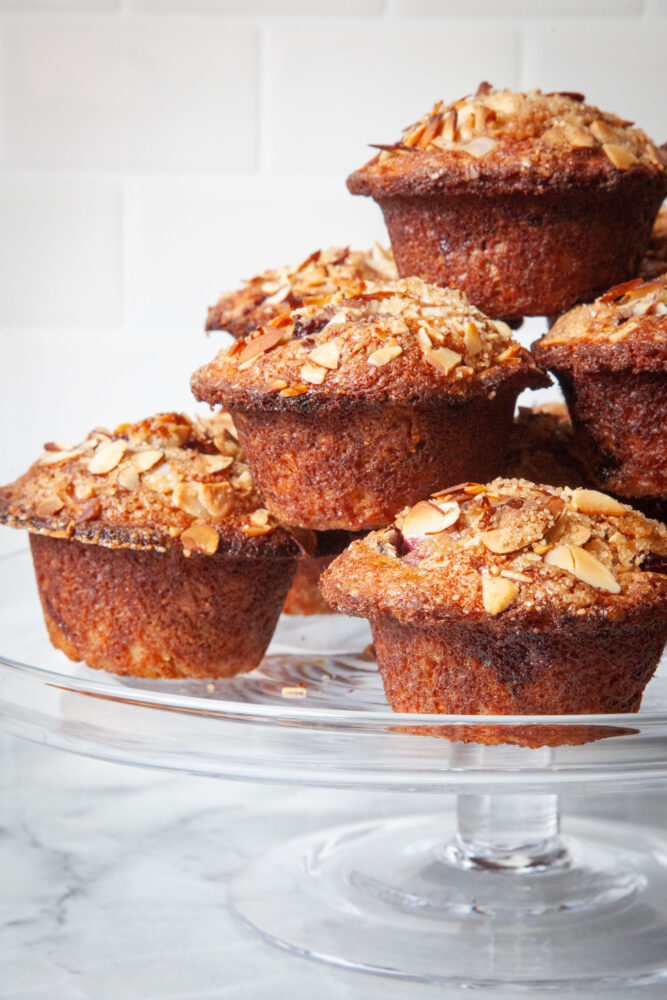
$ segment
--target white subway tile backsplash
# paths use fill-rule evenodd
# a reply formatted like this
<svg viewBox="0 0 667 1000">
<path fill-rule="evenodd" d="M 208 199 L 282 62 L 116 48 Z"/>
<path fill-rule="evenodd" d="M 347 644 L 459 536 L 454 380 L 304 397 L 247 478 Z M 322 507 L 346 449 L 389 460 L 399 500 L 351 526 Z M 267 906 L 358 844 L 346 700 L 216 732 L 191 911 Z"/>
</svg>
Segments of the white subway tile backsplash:
<svg viewBox="0 0 667 1000">
<path fill-rule="evenodd" d="M 254 26 L 233 24 L 223 19 L 64 17 L 8 18 L 3 25 L 1 57 L 5 143 L 4 164 L 13 167 L 204 171 L 252 169 L 256 162 L 257 36 Z"/>
<path fill-rule="evenodd" d="M 343 177 L 296 177 L 262 178 L 234 177 L 200 180 L 147 179 L 133 184 L 128 199 L 127 271 L 129 322 L 144 327 L 187 327 L 195 337 L 202 335 L 207 306 L 213 304 L 220 294 L 266 268 L 297 262 L 319 247 L 334 245 L 370 246 L 375 239 L 388 244 L 380 210 L 369 199 L 355 198 L 346 191 Z"/>
<path fill-rule="evenodd" d="M 222 344 L 224 335 L 220 334 L 215 346 L 203 336 L 192 335 L 191 331 L 137 331 L 130 329 L 103 330 L 92 327 L 86 330 L 60 329 L 56 338 L 51 328 L 28 330 L 8 328 L 0 332 L 0 401 L 4 432 L 0 460 L 0 483 L 6 483 L 20 475 L 41 452 L 44 442 L 51 440 L 78 442 L 95 426 L 116 427 L 120 422 L 137 420 L 156 412 L 174 410 L 203 412 L 208 409 L 194 400 L 189 389 L 189 377 L 196 367 L 208 361 Z"/>
<path fill-rule="evenodd" d="M 667 20 L 643 19 L 609 22 L 587 19 L 541 25 L 533 24 L 525 28 L 524 83 L 528 87 L 539 86 L 546 90 L 562 89 L 583 91 L 590 103 L 634 121 L 659 143 L 667 140 L 667 120 L 665 114 L 665 53 L 667 49 Z"/>
<path fill-rule="evenodd" d="M 454 99 L 476 88 L 481 80 L 488 79 L 500 86 L 514 86 L 519 84 L 518 32 L 510 23 L 435 19 L 364 21 L 351 25 L 333 21 L 284 23 L 271 28 L 268 72 L 270 99 L 267 113 L 270 127 L 271 169 L 278 171 L 340 171 L 343 175 L 364 163 L 370 156 L 369 142 L 390 142 L 398 138 L 402 128 L 415 120 L 439 98 Z"/>
<path fill-rule="evenodd" d="M 597 15 L 601 17 L 628 14 L 637 14 L 641 12 L 643 0 L 500 0 L 466 0 L 465 4 L 459 0 L 396 0 L 396 8 L 399 13 L 408 15 L 423 14 L 446 16 L 484 16 L 495 17 L 499 16 L 552 17 L 587 15 Z"/>
<path fill-rule="evenodd" d="M 124 0 L 130 10 L 152 12 L 170 12 L 193 13 L 204 11 L 227 14 L 263 15 L 278 16 L 300 14 L 310 16 L 332 14 L 338 16 L 376 14 L 384 9 L 386 0 L 278 0 L 200 0 Z"/>
<path fill-rule="evenodd" d="M 119 10 L 121 0 L 0 0 L 0 11 L 5 10 L 27 13 L 37 12 L 82 11 L 94 12 Z"/>
<path fill-rule="evenodd" d="M 121 243 L 121 190 L 116 182 L 108 180 L 81 180 L 40 177 L 3 176 L 0 183 L 0 326 L 118 324 L 122 319 Z"/>
</svg>

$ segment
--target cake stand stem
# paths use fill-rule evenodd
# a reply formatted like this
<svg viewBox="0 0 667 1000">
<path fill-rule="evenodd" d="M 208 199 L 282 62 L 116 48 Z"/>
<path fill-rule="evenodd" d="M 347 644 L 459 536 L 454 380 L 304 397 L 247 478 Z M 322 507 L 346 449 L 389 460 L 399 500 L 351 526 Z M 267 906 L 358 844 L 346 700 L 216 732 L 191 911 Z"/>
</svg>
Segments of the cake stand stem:
<svg viewBox="0 0 667 1000">
<path fill-rule="evenodd" d="M 458 828 L 455 836 L 446 848 L 446 858 L 450 863 L 466 869 L 524 872 L 535 872 L 567 867 L 570 862 L 567 850 L 560 836 L 560 820 L 558 796 L 551 794 L 460 794 L 457 801 Z"/>
</svg>

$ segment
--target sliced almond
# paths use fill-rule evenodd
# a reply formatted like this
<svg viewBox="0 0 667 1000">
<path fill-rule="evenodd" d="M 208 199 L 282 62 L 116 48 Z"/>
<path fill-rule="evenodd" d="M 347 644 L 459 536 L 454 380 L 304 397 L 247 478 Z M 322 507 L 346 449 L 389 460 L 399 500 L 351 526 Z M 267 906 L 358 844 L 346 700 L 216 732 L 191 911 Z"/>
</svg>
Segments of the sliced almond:
<svg viewBox="0 0 667 1000">
<path fill-rule="evenodd" d="M 80 483 L 75 486 L 74 491 L 75 498 L 78 500 L 85 500 L 89 499 L 94 495 L 94 491 L 91 485 L 87 483 Z"/>
<path fill-rule="evenodd" d="M 544 562 L 548 565 L 553 565 L 565 570 L 584 582 L 598 589 L 603 589 L 613 593 L 619 593 L 621 588 L 613 574 L 597 559 L 584 549 L 576 545 L 556 546 L 544 555 Z"/>
<path fill-rule="evenodd" d="M 269 391 L 275 392 L 280 391 L 287 388 L 288 383 L 281 379 L 275 379 L 268 385 Z"/>
<path fill-rule="evenodd" d="M 285 388 L 280 391 L 280 395 L 285 397 L 289 397 L 298 396 L 307 393 L 309 389 L 304 385 L 298 384 L 293 386 Z"/>
<path fill-rule="evenodd" d="M 616 167 L 621 170 L 625 170 L 634 164 L 638 162 L 637 158 L 632 152 L 622 145 L 614 143 L 604 143 L 602 148 L 609 161 Z"/>
<path fill-rule="evenodd" d="M 233 489 L 230 483 L 226 483 L 203 484 L 199 484 L 199 501 L 206 511 L 213 517 L 225 517 L 231 510 L 234 502 Z"/>
<path fill-rule="evenodd" d="M 482 578 L 482 598 L 484 609 L 491 615 L 499 614 L 512 604 L 518 595 L 520 589 L 515 582 L 501 576 L 495 577 L 489 577 Z"/>
<path fill-rule="evenodd" d="M 80 457 L 85 452 L 80 448 L 58 451 L 47 450 L 38 461 L 42 465 L 49 465 L 67 461 L 74 458 Z"/>
<path fill-rule="evenodd" d="M 238 362 L 239 368 L 247 363 L 252 363 L 258 355 L 272 348 L 282 341 L 285 335 L 285 331 L 281 328 L 274 327 L 263 330 L 263 333 L 249 341 L 238 356 Z"/>
<path fill-rule="evenodd" d="M 207 455 L 201 454 L 200 459 L 205 465 L 207 473 L 212 474 L 222 471 L 226 469 L 233 464 L 234 458 L 230 455 Z"/>
<path fill-rule="evenodd" d="M 128 444 L 124 439 L 116 439 L 99 445 L 88 464 L 88 469 L 91 474 L 105 474 L 113 470 L 119 463 L 127 450 Z"/>
<path fill-rule="evenodd" d="M 57 513 L 64 508 L 64 503 L 58 496 L 54 495 L 38 501 L 35 510 L 36 515 L 40 517 L 49 517 Z"/>
<path fill-rule="evenodd" d="M 573 126 L 568 134 L 568 138 L 571 145 L 575 148 L 585 148 L 594 146 L 595 144 L 593 137 L 583 126 Z"/>
<path fill-rule="evenodd" d="M 163 451 L 159 449 L 146 449 L 135 453 L 129 458 L 135 470 L 140 473 L 147 471 L 152 468 L 160 462 L 164 455 Z"/>
<path fill-rule="evenodd" d="M 196 517 L 204 517 L 209 514 L 209 510 L 203 503 L 200 497 L 200 488 L 202 484 L 196 483 L 177 483 L 173 490 L 172 497 L 173 504 L 180 509 Z"/>
<path fill-rule="evenodd" d="M 496 140 L 486 136 L 480 136 L 472 139 L 470 141 L 459 146 L 460 150 L 469 154 L 476 158 L 480 158 L 490 152 L 498 145 Z"/>
<path fill-rule="evenodd" d="M 456 522 L 460 515 L 460 508 L 454 501 L 441 505 L 437 505 L 428 501 L 420 501 L 412 507 L 404 517 L 401 530 L 406 537 L 415 538 L 420 538 L 439 533 Z"/>
<path fill-rule="evenodd" d="M 424 327 L 420 327 L 417 333 L 417 341 L 420 346 L 425 352 L 429 352 L 432 347 L 432 342 L 428 333 Z"/>
<path fill-rule="evenodd" d="M 402 347 L 398 344 L 392 344 L 376 350 L 369 355 L 367 361 L 369 365 L 376 367 L 382 367 L 401 355 L 403 351 Z"/>
<path fill-rule="evenodd" d="M 319 346 L 310 352 L 308 360 L 329 369 L 334 370 L 338 368 L 340 356 L 340 345 L 338 339 L 334 339 Z"/>
<path fill-rule="evenodd" d="M 133 491 L 139 488 L 140 482 L 138 473 L 135 468 L 129 466 L 119 471 L 117 479 L 119 485 L 128 490 Z"/>
<path fill-rule="evenodd" d="M 303 381 L 314 384 L 322 384 L 327 374 L 327 369 L 307 362 L 301 367 L 299 374 Z"/>
<path fill-rule="evenodd" d="M 219 537 L 218 533 L 214 527 L 210 525 L 202 523 L 194 523 L 180 535 L 180 539 L 183 546 L 187 552 L 198 551 L 211 555 L 217 551 L 219 544 Z"/>
<path fill-rule="evenodd" d="M 545 536 L 547 542 L 551 545 L 562 543 L 581 545 L 585 544 L 591 537 L 591 528 L 586 524 L 581 522 L 578 518 L 570 516 L 567 513 L 562 515 Z"/>
<path fill-rule="evenodd" d="M 611 497 L 599 491 L 590 489 L 582 489 L 575 489 L 572 495 L 572 503 L 578 511 L 588 514 L 614 515 L 621 516 L 626 515 L 628 512 L 623 504 Z"/>
<path fill-rule="evenodd" d="M 477 325 L 470 320 L 466 325 L 464 339 L 466 351 L 469 355 L 473 356 L 479 353 L 482 349 L 482 342 Z"/>
<path fill-rule="evenodd" d="M 462 358 L 460 354 L 445 347 L 440 347 L 432 350 L 426 356 L 426 360 L 444 375 L 447 375 L 458 365 Z"/>
<path fill-rule="evenodd" d="M 615 128 L 602 120 L 595 120 L 589 127 L 590 132 L 600 143 L 617 143 L 619 137 Z"/>
<path fill-rule="evenodd" d="M 250 521 L 257 526 L 266 526 L 269 520 L 270 512 L 264 508 L 259 508 L 250 514 Z"/>
</svg>

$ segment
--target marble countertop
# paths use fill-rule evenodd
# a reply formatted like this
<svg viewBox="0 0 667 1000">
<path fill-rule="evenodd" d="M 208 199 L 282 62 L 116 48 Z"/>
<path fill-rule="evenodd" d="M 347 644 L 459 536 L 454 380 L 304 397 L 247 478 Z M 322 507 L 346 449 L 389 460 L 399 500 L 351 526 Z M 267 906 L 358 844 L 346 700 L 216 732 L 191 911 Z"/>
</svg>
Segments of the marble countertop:
<svg viewBox="0 0 667 1000">
<path fill-rule="evenodd" d="M 84 758 L 5 736 L 0 738 L 0 1000 L 201 1000 L 208 998 L 255 1000 L 339 1000 L 356 997 L 398 1000 L 461 997 L 461 993 L 340 970 L 288 955 L 267 945 L 235 921 L 225 906 L 228 881 L 249 861 L 282 839 L 344 821 L 416 811 L 437 812 L 441 805 L 434 796 L 269 787 L 143 770 Z M 667 829 L 667 790 L 663 793 L 571 797 L 564 800 L 564 812 L 639 821 Z M 636 997 L 665 997 L 665 986 L 637 991 Z M 512 991 L 492 995 L 513 1000 Z"/>
</svg>

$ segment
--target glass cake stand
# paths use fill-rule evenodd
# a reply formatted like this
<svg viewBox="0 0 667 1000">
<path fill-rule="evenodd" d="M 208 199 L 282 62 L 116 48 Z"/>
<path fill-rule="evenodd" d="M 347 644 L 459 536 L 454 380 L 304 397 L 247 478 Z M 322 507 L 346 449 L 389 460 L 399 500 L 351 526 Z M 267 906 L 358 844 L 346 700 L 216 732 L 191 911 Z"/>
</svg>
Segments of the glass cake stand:
<svg viewBox="0 0 667 1000">
<path fill-rule="evenodd" d="M 618 989 L 667 982 L 667 840 L 648 828 L 583 820 L 569 822 L 560 836 L 558 792 L 649 789 L 667 782 L 667 668 L 654 676 L 637 715 L 595 716 L 439 716 L 394 714 L 386 707 L 375 665 L 360 654 L 371 640 L 365 623 L 336 616 L 282 620 L 261 668 L 248 675 L 213 682 L 140 680 L 104 674 L 73 663 L 48 645 L 27 551 L 0 560 L 0 715 L 6 731 L 49 745 L 112 761 L 229 778 L 308 785 L 458 794 L 457 814 L 409 815 L 407 796 L 400 797 L 402 815 L 322 831 L 278 846 L 246 868 L 230 888 L 230 905 L 238 918 L 272 944 L 310 958 L 386 976 L 466 988 L 513 986 L 513 990 Z"/>
</svg>

